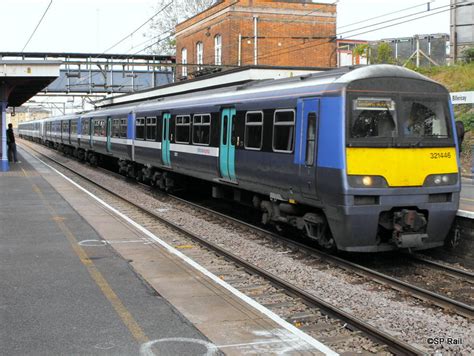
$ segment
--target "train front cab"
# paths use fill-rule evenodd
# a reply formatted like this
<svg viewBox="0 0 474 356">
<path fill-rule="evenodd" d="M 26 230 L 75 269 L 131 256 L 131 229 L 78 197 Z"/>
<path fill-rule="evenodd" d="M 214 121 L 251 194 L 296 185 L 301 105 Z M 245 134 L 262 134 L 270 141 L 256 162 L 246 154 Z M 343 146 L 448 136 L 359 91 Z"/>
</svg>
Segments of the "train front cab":
<svg viewBox="0 0 474 356">
<path fill-rule="evenodd" d="M 439 84 L 426 80 L 407 78 L 389 77 L 354 81 L 348 84 L 345 92 L 344 137 L 342 170 L 335 174 L 322 196 L 332 202 L 326 212 L 331 229 L 339 249 L 354 252 L 375 252 L 400 248 L 425 249 L 443 245 L 455 217 L 459 202 L 460 183 L 457 153 L 457 140 L 454 129 L 454 120 L 447 90 Z M 328 194 L 344 191 L 343 195 L 334 194 L 330 198 Z"/>
</svg>

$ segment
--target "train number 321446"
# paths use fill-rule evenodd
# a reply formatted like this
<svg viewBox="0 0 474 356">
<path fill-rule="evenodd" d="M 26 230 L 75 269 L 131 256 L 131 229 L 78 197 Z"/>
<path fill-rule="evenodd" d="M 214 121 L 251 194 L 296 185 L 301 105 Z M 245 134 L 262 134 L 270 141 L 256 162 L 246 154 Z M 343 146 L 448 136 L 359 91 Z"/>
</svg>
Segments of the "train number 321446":
<svg viewBox="0 0 474 356">
<path fill-rule="evenodd" d="M 430 158 L 432 159 L 436 159 L 451 158 L 451 153 L 449 152 L 434 152 L 430 153 Z"/>
</svg>

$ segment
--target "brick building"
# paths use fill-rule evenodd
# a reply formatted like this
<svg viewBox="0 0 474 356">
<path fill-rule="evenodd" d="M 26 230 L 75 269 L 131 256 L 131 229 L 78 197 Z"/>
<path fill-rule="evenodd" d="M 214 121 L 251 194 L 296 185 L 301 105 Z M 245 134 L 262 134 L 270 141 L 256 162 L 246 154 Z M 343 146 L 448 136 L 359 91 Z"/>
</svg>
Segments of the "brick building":
<svg viewBox="0 0 474 356">
<path fill-rule="evenodd" d="M 196 72 L 222 65 L 223 67 L 245 65 L 336 67 L 337 61 L 335 36 L 336 34 L 336 5 L 312 2 L 308 0 L 222 0 L 200 13 L 176 26 L 176 55 L 177 63 L 188 64 L 188 66 L 177 66 L 177 78 L 187 77 Z"/>
</svg>

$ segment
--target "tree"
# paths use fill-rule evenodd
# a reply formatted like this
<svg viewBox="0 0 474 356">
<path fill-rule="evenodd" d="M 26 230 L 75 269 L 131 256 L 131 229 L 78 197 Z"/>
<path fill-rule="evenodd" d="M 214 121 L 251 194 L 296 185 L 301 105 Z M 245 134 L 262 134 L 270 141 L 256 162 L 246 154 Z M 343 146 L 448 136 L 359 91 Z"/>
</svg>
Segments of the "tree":
<svg viewBox="0 0 474 356">
<path fill-rule="evenodd" d="M 383 42 L 377 46 L 377 55 L 374 61 L 375 63 L 382 64 L 394 64 L 395 60 L 392 55 L 392 49 L 389 43 Z"/>
<path fill-rule="evenodd" d="M 356 56 L 368 58 L 367 59 L 367 62 L 369 65 L 370 61 L 370 48 L 369 44 L 359 44 L 355 46 L 352 52 L 353 52 L 353 57 L 358 57 Z"/>
<path fill-rule="evenodd" d="M 155 13 L 164 8 L 165 9 L 161 12 L 152 20 L 148 30 L 143 36 L 150 40 L 149 45 L 152 45 L 146 51 L 151 54 L 170 55 L 176 55 L 176 43 L 173 35 L 177 24 L 199 13 L 216 3 L 216 0 L 174 0 L 169 7 L 170 0 L 157 0 L 155 9 L 154 10 Z"/>
</svg>

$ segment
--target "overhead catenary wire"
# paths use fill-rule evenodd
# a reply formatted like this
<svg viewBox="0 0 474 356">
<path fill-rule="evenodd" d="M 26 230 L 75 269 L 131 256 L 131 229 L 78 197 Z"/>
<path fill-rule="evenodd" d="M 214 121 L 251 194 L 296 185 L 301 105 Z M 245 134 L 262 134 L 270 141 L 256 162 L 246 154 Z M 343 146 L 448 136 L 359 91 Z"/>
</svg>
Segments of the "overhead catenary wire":
<svg viewBox="0 0 474 356">
<path fill-rule="evenodd" d="M 375 16 L 374 17 L 351 23 L 341 26 L 338 28 L 340 29 L 352 26 L 357 24 L 364 23 L 380 18 L 400 13 L 419 7 L 435 2 L 437 0 L 430 0 L 430 1 L 422 3 L 402 9 L 398 10 L 394 12 L 390 12 Z"/>
<path fill-rule="evenodd" d="M 103 54 L 114 48 L 123 42 L 137 32 L 142 28 L 148 23 L 154 19 L 155 17 L 161 13 L 173 3 L 173 1 L 171 1 L 168 3 L 159 10 L 152 16 L 138 27 L 130 33 L 117 42 L 113 45 L 105 50 L 104 50 Z"/>
<path fill-rule="evenodd" d="M 343 34 L 351 33 L 357 31 L 367 28 L 373 27 L 381 24 L 388 23 L 405 18 L 409 18 L 418 14 L 428 12 L 423 10 L 423 12 L 419 12 L 405 15 L 397 18 L 391 19 L 374 24 L 370 25 L 364 26 L 340 33 L 333 37 L 332 41 L 327 41 L 323 43 L 318 43 L 317 46 L 328 44 L 335 41 L 337 37 Z M 260 58 L 272 57 L 276 55 L 285 54 L 293 52 L 294 50 L 287 51 L 288 49 L 298 47 L 295 50 L 299 50 L 302 44 L 293 44 L 279 50 L 273 51 L 261 56 Z M 425 17 L 426 16 L 422 16 L 408 21 L 405 21 L 382 27 L 373 29 L 363 32 L 355 34 L 351 34 L 350 37 L 354 37 L 363 34 L 378 31 L 378 30 L 415 20 Z M 305 49 L 315 47 L 314 45 L 312 46 L 306 46 Z M 437 9 L 452 5 L 445 5 L 440 7 L 436 8 Z M 433 13 L 428 16 L 434 15 L 438 13 Z M 339 39 L 348 39 L 346 37 Z M 431 11 L 436 10 L 432 9 Z M 451 10 L 447 9 L 446 11 Z"/>
<path fill-rule="evenodd" d="M 432 16 L 449 11 L 453 8 L 467 6 L 472 6 L 473 2 L 469 3 L 459 3 L 452 5 L 446 5 L 431 9 L 428 14 L 414 18 L 388 25 L 350 35 L 350 37 L 353 37 L 387 28 L 413 21 Z M 301 49 L 301 44 L 297 44 L 295 45 L 291 45 L 276 51 L 265 54 L 258 57 L 259 59 L 264 58 L 290 53 Z M 334 37 L 333 40 L 320 43 L 310 46 L 306 46 L 305 49 L 310 48 L 316 47 L 328 44 L 335 41 L 337 37 Z M 363 27 L 354 29 L 350 31 L 346 31 L 342 33 L 350 33 L 373 26 L 363 26 Z M 403 16 L 396 19 L 408 18 L 414 16 L 419 13 Z M 378 23 L 378 25 L 395 21 L 395 19 L 393 19 Z M 437 12 L 433 12 L 434 10 L 443 8 L 448 6 L 449 8 Z M 286 51 L 286 50 L 294 47 L 298 48 Z M 250 56 L 244 60 L 251 60 Z M 348 37 L 340 38 L 341 39 L 348 39 Z M 428 12 L 427 10 L 422 13 Z M 372 25 L 376 27 L 376 24 Z"/>
<path fill-rule="evenodd" d="M 121 43 L 134 34 L 142 28 L 149 22 L 151 21 L 173 3 L 173 1 L 171 1 L 161 8 L 152 16 L 130 33 L 128 34 L 119 41 L 105 50 L 101 53 L 94 57 L 93 58 L 93 59 L 97 59 L 108 51 L 114 48 Z M 78 82 L 79 84 L 89 80 L 93 78 L 100 73 L 95 72 L 97 73 L 92 73 L 83 78 L 79 81 Z M 124 58 L 122 59 L 128 59 L 139 53 L 144 50 L 141 50 Z M 169 32 L 169 30 L 168 30 L 154 37 L 155 38 L 159 37 L 165 33 Z M 148 42 L 150 39 L 144 42 L 144 43 Z"/>
<path fill-rule="evenodd" d="M 394 18 L 390 19 L 380 22 L 360 27 L 356 28 L 357 29 L 348 30 L 338 33 L 337 36 L 353 32 L 367 28 L 368 28 L 395 21 L 414 16 L 428 12 L 430 12 L 442 9 L 447 7 L 451 7 L 453 5 L 448 4 L 447 5 L 443 5 L 435 8 L 424 10 Z M 350 35 L 353 36 L 357 36 L 355 35 Z"/>
<path fill-rule="evenodd" d="M 47 7 L 43 13 L 39 21 L 28 39 L 23 48 L 20 52 L 24 52 L 25 49 L 30 42 L 36 32 L 43 20 L 50 8 L 53 2 L 53 0 L 50 0 L 50 1 Z"/>
<path fill-rule="evenodd" d="M 339 33 L 335 36 L 341 36 L 341 35 L 387 23 L 414 16 L 430 11 L 434 11 L 438 9 L 453 6 L 449 4 L 448 5 L 444 5 L 434 8 L 427 8 L 427 10 L 416 12 L 402 16 L 390 19 L 377 23 L 356 28 Z M 430 1 L 417 5 L 395 11 L 390 12 L 360 21 L 356 22 L 359 23 L 365 23 L 368 21 L 375 19 L 392 15 L 427 4 L 429 4 L 437 0 L 430 0 Z M 299 43 L 280 48 L 269 53 L 280 53 L 285 50 L 289 48 L 297 47 L 301 47 L 303 45 Z M 323 36 L 323 38 L 306 38 L 305 40 L 311 41 L 312 40 L 320 40 L 325 38 L 332 39 L 319 45 L 330 43 L 337 38 L 334 36 Z M 215 55 L 211 53 L 207 55 L 204 59 L 206 61 L 213 58 Z M 248 57 L 241 59 L 244 61 L 248 61 L 253 59 L 253 55 L 248 55 Z M 234 46 L 234 44 L 230 44 L 222 47 L 222 50 Z M 318 10 L 313 10 L 301 16 L 307 16 L 317 11 Z M 339 1 L 336 1 L 332 3 L 323 4 L 320 6 L 334 5 Z M 264 55 L 257 56 L 257 59 L 263 58 L 269 55 L 268 53 Z M 341 27 L 347 27 L 357 23 L 352 23 Z M 254 36 L 246 36 L 250 39 Z M 373 32 L 371 31 L 368 31 L 363 33 Z M 292 39 L 290 36 L 286 38 Z M 286 51 L 281 54 L 287 53 Z"/>
</svg>

